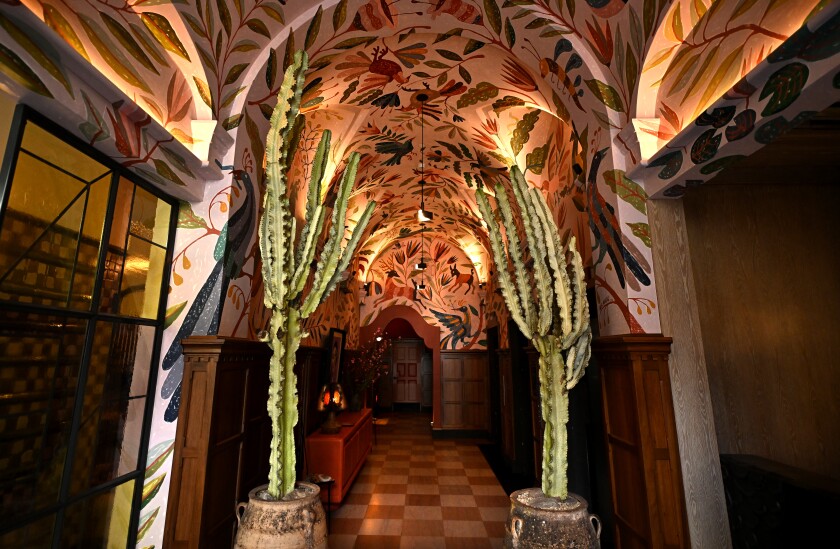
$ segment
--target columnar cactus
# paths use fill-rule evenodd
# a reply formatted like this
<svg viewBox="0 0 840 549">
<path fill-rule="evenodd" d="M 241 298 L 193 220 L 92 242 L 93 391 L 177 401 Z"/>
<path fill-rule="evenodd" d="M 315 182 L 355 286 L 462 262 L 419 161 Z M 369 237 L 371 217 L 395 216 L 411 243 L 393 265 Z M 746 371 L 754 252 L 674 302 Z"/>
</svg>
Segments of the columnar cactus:
<svg viewBox="0 0 840 549">
<path fill-rule="evenodd" d="M 567 431 L 569 398 L 568 393 L 582 377 L 590 356 L 591 333 L 581 256 L 575 247 L 574 237 L 565 248 L 546 202 L 539 190 L 529 187 L 519 166 L 512 166 L 510 171 L 513 196 L 521 217 L 524 230 L 520 232 L 516 226 L 510 198 L 501 184 L 495 186 L 495 195 L 507 243 L 506 248 L 499 224 L 495 218 L 484 189 L 479 187 L 476 192 L 479 209 L 489 229 L 491 248 L 501 290 L 512 318 L 525 336 L 532 341 L 539 354 L 539 373 L 543 420 L 545 424 L 543 455 L 542 489 L 546 496 L 564 499 L 568 498 L 567 473 Z M 533 263 L 533 268 L 527 268 L 523 253 L 526 249 Z"/>
<path fill-rule="evenodd" d="M 286 194 L 288 169 L 293 157 L 305 118 L 298 115 L 308 60 L 305 52 L 297 52 L 286 72 L 270 122 L 266 143 L 266 169 L 267 185 L 263 201 L 264 210 L 259 224 L 259 239 L 264 287 L 264 304 L 271 312 L 268 334 L 263 338 L 272 348 L 268 410 L 272 427 L 268 492 L 276 500 L 294 491 L 296 473 L 293 429 L 298 420 L 296 378 L 293 370 L 296 354 L 303 336 L 302 323 L 333 290 L 347 266 L 375 207 L 374 201 L 368 203 L 348 242 L 343 245 L 346 212 L 359 161 L 358 153 L 351 154 L 339 186 L 326 241 L 313 276 L 309 276 L 324 224 L 326 206 L 322 202 L 322 186 L 331 138 L 330 131 L 324 131 L 317 149 L 308 190 L 303 230 L 296 242 L 296 221 Z"/>
</svg>

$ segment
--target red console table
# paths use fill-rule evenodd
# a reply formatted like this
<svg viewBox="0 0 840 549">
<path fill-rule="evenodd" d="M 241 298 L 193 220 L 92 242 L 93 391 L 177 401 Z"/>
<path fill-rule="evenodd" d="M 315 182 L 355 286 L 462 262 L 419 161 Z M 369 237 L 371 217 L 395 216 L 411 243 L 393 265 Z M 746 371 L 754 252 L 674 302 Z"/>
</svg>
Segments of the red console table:
<svg viewBox="0 0 840 549">
<path fill-rule="evenodd" d="M 371 409 L 367 408 L 357 412 L 342 412 L 337 419 L 342 425 L 341 431 L 334 434 L 325 434 L 317 431 L 306 438 L 307 468 L 310 474 L 325 474 L 331 476 L 335 481 L 331 494 L 330 502 L 337 504 L 341 502 L 361 469 L 367 456 L 371 450 L 373 426 Z M 328 499 L 328 494 L 322 490 L 321 497 L 325 503 Z"/>
</svg>

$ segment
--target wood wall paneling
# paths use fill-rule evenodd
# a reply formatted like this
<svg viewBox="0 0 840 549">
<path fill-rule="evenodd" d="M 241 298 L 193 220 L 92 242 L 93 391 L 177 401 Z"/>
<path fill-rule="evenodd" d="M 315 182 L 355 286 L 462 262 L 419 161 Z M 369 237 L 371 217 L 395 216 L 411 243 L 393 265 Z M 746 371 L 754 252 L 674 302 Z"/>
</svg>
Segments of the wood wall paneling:
<svg viewBox="0 0 840 549">
<path fill-rule="evenodd" d="M 442 428 L 489 431 L 489 402 L 488 359 L 486 351 L 449 351 L 441 353 L 441 388 L 443 416 L 442 421 Z"/>
<path fill-rule="evenodd" d="M 753 185 L 705 186 L 684 197 L 685 219 L 697 292 L 697 301 L 720 453 L 755 455 L 840 480 L 840 401 L 835 394 L 840 382 L 840 340 L 837 336 L 837 323 L 840 318 L 840 256 L 835 251 L 840 233 L 836 218 L 840 202 L 840 190 L 836 186 L 802 183 L 795 185 Z"/>
<path fill-rule="evenodd" d="M 673 339 L 669 364 L 674 413 L 680 452 L 685 504 L 692 547 L 699 549 L 710 547 L 728 549 L 731 544 L 715 426 L 715 415 L 713 411 L 696 299 L 695 284 L 685 225 L 682 200 L 658 200 L 648 202 L 660 319 L 663 334 Z"/>
</svg>

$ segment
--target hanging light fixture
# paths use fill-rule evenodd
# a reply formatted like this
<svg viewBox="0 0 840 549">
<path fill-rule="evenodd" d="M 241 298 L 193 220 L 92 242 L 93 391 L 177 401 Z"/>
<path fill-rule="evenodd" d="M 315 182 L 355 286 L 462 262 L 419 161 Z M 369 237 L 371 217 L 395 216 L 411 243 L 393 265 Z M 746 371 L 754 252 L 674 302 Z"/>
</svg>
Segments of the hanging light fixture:
<svg viewBox="0 0 840 549">
<path fill-rule="evenodd" d="M 418 221 L 422 224 L 433 220 L 433 213 L 425 209 L 424 196 L 425 181 L 424 176 L 425 155 L 424 132 L 425 127 L 424 116 L 424 110 L 425 104 L 429 97 L 426 93 L 420 93 L 415 97 L 420 103 L 421 142 L 420 153 L 420 170 L 421 202 L 418 212 Z"/>
<path fill-rule="evenodd" d="M 425 272 L 426 264 L 424 260 L 424 253 L 425 241 L 424 236 L 426 228 L 424 225 L 421 229 L 421 257 L 420 262 L 416 266 L 417 269 L 421 271 L 421 283 L 417 286 L 417 290 L 426 290 L 425 281 Z"/>
</svg>

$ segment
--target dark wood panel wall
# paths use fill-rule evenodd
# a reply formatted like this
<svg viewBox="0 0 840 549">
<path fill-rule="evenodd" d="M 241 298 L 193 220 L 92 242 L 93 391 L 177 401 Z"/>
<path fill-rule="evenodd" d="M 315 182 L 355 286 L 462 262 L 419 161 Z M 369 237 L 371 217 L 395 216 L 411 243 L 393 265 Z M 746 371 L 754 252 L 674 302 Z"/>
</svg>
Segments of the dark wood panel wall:
<svg viewBox="0 0 840 549">
<path fill-rule="evenodd" d="M 489 431 L 490 425 L 489 402 L 488 361 L 487 351 L 441 351 L 441 360 L 442 428 L 450 429 Z"/>
<path fill-rule="evenodd" d="M 235 523 L 234 509 L 237 502 L 246 501 L 249 490 L 267 482 L 270 427 L 267 412 L 269 346 L 261 342 L 213 336 L 193 336 L 182 341 L 185 357 L 181 404 L 177 428 L 163 545 L 168 548 L 228 548 L 232 545 Z M 300 397 L 300 418 L 297 429 L 298 467 L 305 468 L 302 451 L 303 433 L 319 422 L 312 403 L 322 359 L 322 350 L 314 348 L 301 348 L 297 354 L 298 390 Z"/>
<path fill-rule="evenodd" d="M 689 541 L 679 454 L 673 410 L 668 362 L 671 339 L 659 335 L 597 337 L 593 343 L 593 355 L 598 362 L 602 385 L 603 403 L 615 527 L 616 546 L 620 549 L 637 548 L 689 548 Z"/>
<path fill-rule="evenodd" d="M 835 393 L 840 385 L 840 340 L 836 324 L 840 318 L 840 254 L 836 254 L 840 225 L 835 221 L 840 203 L 840 187 L 799 181 L 794 185 L 706 185 L 683 198 L 687 232 L 696 289 L 697 302 L 719 448 L 721 454 L 752 454 L 840 480 L 840 400 Z"/>
</svg>

